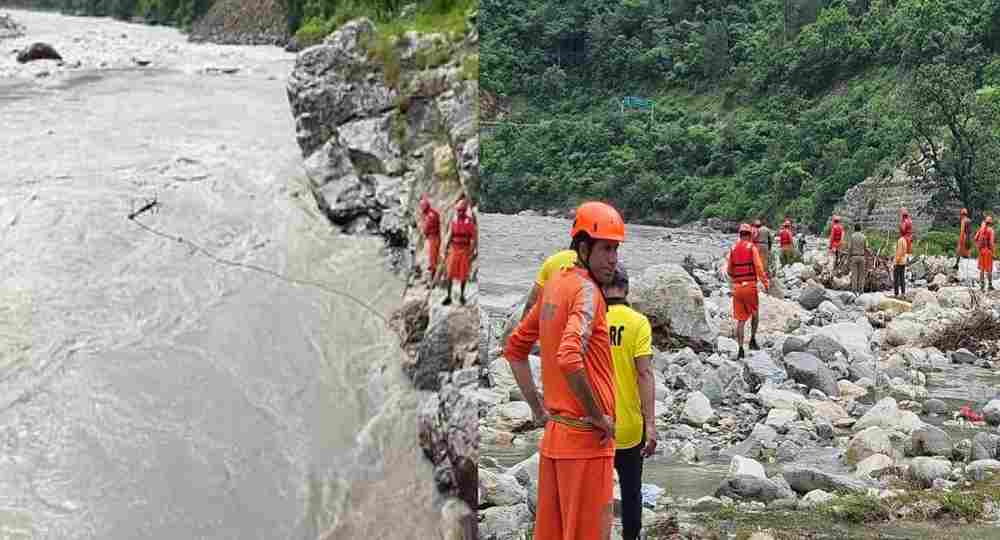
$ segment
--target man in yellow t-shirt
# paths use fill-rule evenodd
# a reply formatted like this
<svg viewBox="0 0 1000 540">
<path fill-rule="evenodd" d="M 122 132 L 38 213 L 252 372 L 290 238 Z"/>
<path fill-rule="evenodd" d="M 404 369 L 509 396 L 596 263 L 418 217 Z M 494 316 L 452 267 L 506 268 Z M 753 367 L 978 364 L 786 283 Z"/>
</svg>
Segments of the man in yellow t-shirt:
<svg viewBox="0 0 1000 540">
<path fill-rule="evenodd" d="M 654 454 L 657 444 L 654 405 L 654 378 L 652 366 L 651 325 L 646 317 L 631 307 L 626 300 L 628 291 L 628 274 L 619 262 L 610 284 L 602 288 L 609 307 L 607 317 L 615 374 L 616 409 L 615 434 L 616 447 L 615 464 L 621 487 L 623 540 L 635 540 L 639 538 L 642 511 L 641 478 L 644 458 Z"/>
</svg>

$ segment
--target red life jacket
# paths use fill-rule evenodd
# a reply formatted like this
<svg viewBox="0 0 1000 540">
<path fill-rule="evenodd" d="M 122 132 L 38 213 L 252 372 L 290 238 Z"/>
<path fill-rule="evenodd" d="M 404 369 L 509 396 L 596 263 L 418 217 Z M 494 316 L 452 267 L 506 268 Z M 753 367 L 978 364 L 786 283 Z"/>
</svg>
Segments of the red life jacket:
<svg viewBox="0 0 1000 540">
<path fill-rule="evenodd" d="M 907 217 L 902 220 L 900 227 L 900 232 L 902 236 L 906 236 L 909 240 L 912 236 L 912 221 L 910 217 Z"/>
<path fill-rule="evenodd" d="M 841 225 L 837 224 L 832 227 L 830 241 L 837 244 L 841 242 L 843 235 L 843 229 Z"/>
<path fill-rule="evenodd" d="M 466 216 L 464 219 L 460 217 L 456 218 L 451 227 L 451 243 L 456 246 L 463 247 L 471 245 L 473 238 L 476 233 L 476 228 L 471 219 Z"/>
<path fill-rule="evenodd" d="M 440 218 L 438 212 L 430 208 L 425 214 L 424 219 L 424 234 L 428 237 L 435 237 L 440 236 Z"/>
<path fill-rule="evenodd" d="M 993 231 L 988 228 L 981 228 L 976 235 L 976 240 L 977 246 L 981 249 L 986 249 L 990 248 L 992 237 Z"/>
<path fill-rule="evenodd" d="M 782 246 L 786 246 L 791 245 L 793 241 L 793 237 L 791 231 L 787 229 L 782 229 L 779 236 L 780 244 Z"/>
<path fill-rule="evenodd" d="M 740 240 L 732 249 L 730 255 L 730 260 L 732 267 L 732 277 L 734 282 L 739 283 L 750 281 L 756 281 L 756 274 L 754 266 L 753 253 L 753 243 Z"/>
</svg>

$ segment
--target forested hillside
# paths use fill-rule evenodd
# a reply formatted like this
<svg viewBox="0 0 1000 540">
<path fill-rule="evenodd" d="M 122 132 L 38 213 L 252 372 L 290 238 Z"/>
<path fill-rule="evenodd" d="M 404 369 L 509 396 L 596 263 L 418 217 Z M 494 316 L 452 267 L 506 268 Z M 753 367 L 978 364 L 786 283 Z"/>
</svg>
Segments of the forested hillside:
<svg viewBox="0 0 1000 540">
<path fill-rule="evenodd" d="M 483 207 L 489 211 L 564 208 L 587 196 L 613 200 L 632 220 L 685 221 L 709 217 L 738 218 L 792 214 L 799 222 L 821 224 L 847 189 L 873 174 L 893 168 L 902 157 L 921 151 L 936 161 L 936 178 L 967 206 L 983 209 L 996 201 L 998 86 L 1000 74 L 1000 0 L 565 0 L 484 0 L 480 27 L 484 102 L 495 103 L 507 114 L 483 119 L 490 134 L 482 143 Z M 651 99 L 653 110 L 621 111 L 624 95 Z"/>
</svg>

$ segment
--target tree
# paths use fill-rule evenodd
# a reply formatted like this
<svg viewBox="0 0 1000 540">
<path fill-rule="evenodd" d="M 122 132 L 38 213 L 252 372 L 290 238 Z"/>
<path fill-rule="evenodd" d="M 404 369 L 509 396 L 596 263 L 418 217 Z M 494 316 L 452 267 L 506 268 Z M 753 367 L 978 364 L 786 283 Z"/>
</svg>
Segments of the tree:
<svg viewBox="0 0 1000 540">
<path fill-rule="evenodd" d="M 991 204 L 996 184 L 996 173 L 992 172 L 998 148 L 994 132 L 997 117 L 996 94 L 991 92 L 977 94 L 975 86 L 975 68 L 966 64 L 935 63 L 920 66 L 913 71 L 901 95 L 901 109 L 911 128 L 915 139 L 919 141 L 922 154 L 933 164 L 940 175 L 949 182 L 964 205 L 969 208 L 982 209 Z"/>
<path fill-rule="evenodd" d="M 724 21 L 714 20 L 707 24 L 704 42 L 704 69 L 706 78 L 716 80 L 724 78 L 728 73 L 731 64 L 730 60 L 728 30 Z"/>
<path fill-rule="evenodd" d="M 817 19 L 819 11 L 819 0 L 784 0 L 784 8 L 785 40 L 791 40 L 796 36 L 803 26 L 815 22 Z"/>
</svg>

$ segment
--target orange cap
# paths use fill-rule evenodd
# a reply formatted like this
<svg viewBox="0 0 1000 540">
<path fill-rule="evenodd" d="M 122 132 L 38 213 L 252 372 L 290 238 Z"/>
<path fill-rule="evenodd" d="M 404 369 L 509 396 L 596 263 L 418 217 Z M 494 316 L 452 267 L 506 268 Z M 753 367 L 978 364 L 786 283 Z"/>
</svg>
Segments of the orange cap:
<svg viewBox="0 0 1000 540">
<path fill-rule="evenodd" d="M 606 203 L 592 201 L 583 203 L 577 208 L 576 215 L 571 231 L 571 238 L 575 238 L 578 233 L 583 232 L 588 234 L 591 238 L 623 242 L 625 238 L 625 225 L 618 211 Z"/>
<path fill-rule="evenodd" d="M 742 223 L 739 227 L 738 231 L 739 235 L 748 234 L 752 234 L 752 229 L 750 225 L 746 223 Z"/>
</svg>

